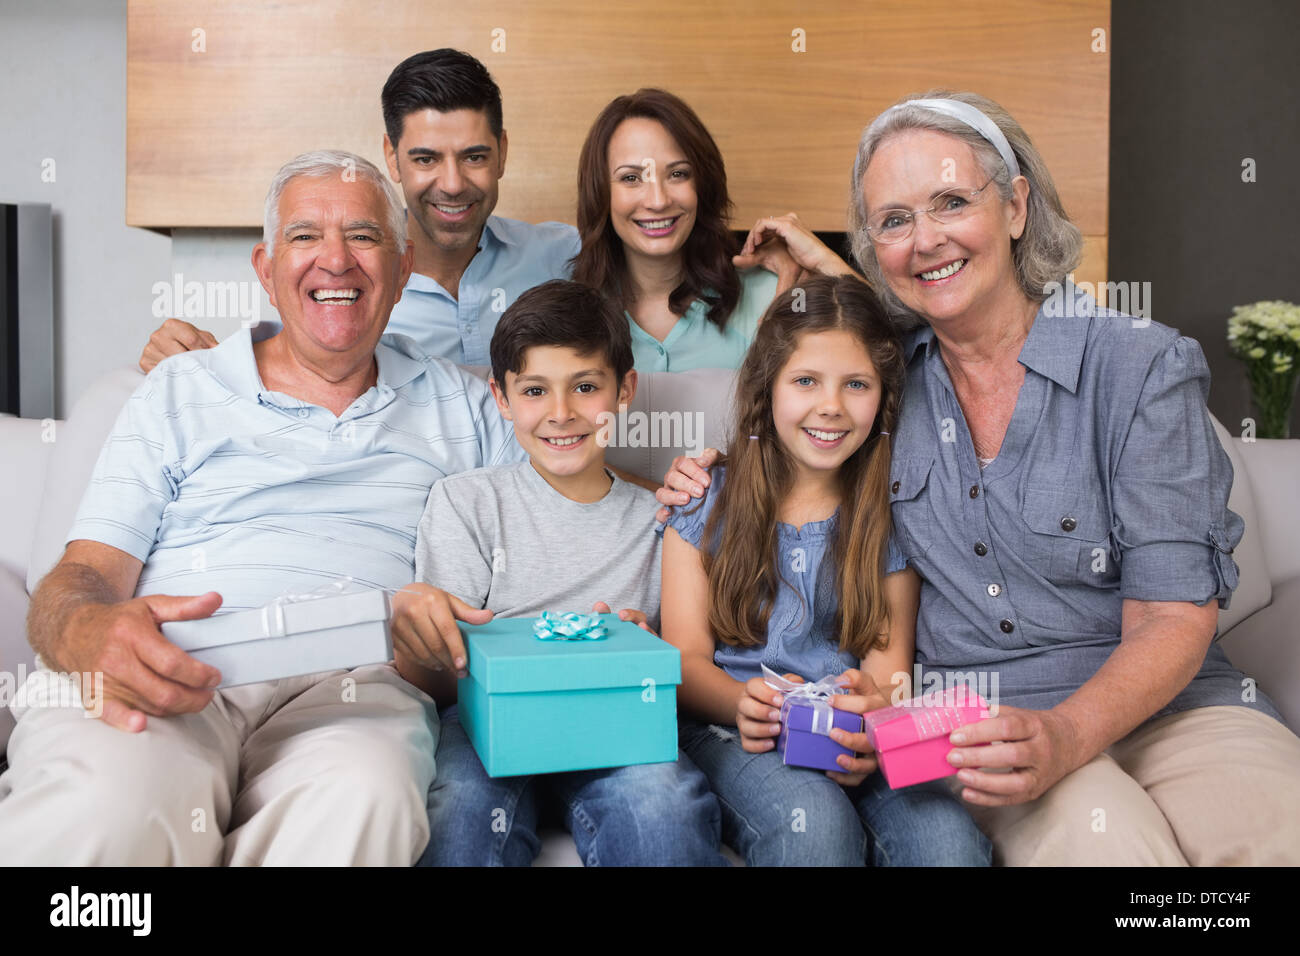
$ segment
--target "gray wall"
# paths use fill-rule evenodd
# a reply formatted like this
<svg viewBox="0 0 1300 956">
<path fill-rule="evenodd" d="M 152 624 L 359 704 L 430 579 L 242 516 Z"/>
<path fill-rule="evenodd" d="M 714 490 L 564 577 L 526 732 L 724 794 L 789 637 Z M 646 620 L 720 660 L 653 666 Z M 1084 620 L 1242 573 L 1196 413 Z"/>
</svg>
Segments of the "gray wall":
<svg viewBox="0 0 1300 956">
<path fill-rule="evenodd" d="M 1212 371 L 1211 410 L 1233 434 L 1240 434 L 1242 418 L 1254 415 L 1242 363 L 1228 353 L 1225 324 L 1233 306 L 1272 298 L 1300 303 L 1300 263 L 1296 238 L 1300 228 L 1300 123 L 1295 116 L 1300 97 L 1300 5 L 1291 0 L 1114 0 L 1112 11 L 1109 279 L 1152 283 L 1152 318 L 1200 341 Z M 1256 160 L 1256 182 L 1242 182 L 1242 160 Z M 1300 411 L 1293 415 L 1292 435 L 1300 438 Z"/>
<path fill-rule="evenodd" d="M 155 321 L 151 314 L 152 285 L 171 276 L 171 241 L 165 236 L 125 226 L 125 120 L 126 0 L 57 0 L 35 4 L 27 0 L 0 0 L 0 69 L 4 78 L 0 94 L 0 199 L 52 203 L 54 218 L 54 300 L 56 361 L 56 414 L 65 416 L 78 395 L 107 368 L 134 363 Z M 42 182 L 42 163 L 54 160 L 55 182 Z"/>
</svg>

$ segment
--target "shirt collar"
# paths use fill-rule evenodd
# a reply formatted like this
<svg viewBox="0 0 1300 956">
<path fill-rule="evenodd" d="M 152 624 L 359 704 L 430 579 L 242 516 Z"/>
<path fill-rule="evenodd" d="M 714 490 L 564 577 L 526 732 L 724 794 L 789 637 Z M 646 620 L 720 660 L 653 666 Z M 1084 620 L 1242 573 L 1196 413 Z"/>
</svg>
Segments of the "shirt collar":
<svg viewBox="0 0 1300 956">
<path fill-rule="evenodd" d="M 482 233 L 482 237 L 490 237 L 505 245 L 516 245 L 515 239 L 499 217 L 489 215 Z"/>
<path fill-rule="evenodd" d="M 1072 393 L 1076 392 L 1091 318 L 1095 313 L 1095 301 L 1069 284 L 1064 286 L 1064 295 L 1071 296 L 1072 307 L 1061 308 L 1059 299 L 1049 298 L 1039 308 L 1018 358 L 1021 364 L 1058 384 Z M 938 350 L 939 344 L 932 327 L 926 324 L 903 334 L 905 362 L 909 364 L 923 347 L 927 358 Z"/>
<path fill-rule="evenodd" d="M 498 217 L 490 215 L 480 235 L 478 251 L 482 251 L 494 243 L 502 245 L 517 245 L 516 240 Z M 413 291 L 425 293 L 437 293 L 455 299 L 436 280 L 429 276 L 413 271 L 409 277 L 404 291 Z"/>
</svg>

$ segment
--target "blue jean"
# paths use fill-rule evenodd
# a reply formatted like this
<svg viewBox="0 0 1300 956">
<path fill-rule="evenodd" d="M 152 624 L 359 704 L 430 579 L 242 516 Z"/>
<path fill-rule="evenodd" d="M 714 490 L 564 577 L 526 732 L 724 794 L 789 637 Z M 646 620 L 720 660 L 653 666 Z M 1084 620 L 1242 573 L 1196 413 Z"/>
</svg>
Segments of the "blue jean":
<svg viewBox="0 0 1300 956">
<path fill-rule="evenodd" d="M 707 776 L 721 806 L 724 841 L 738 852 L 750 866 L 805 865 L 830 866 L 991 866 L 992 845 L 960 802 L 940 780 L 891 791 L 880 772 L 872 773 L 859 787 L 843 788 L 820 771 L 785 765 L 776 749 L 758 755 L 744 751 L 734 728 L 715 728 L 683 719 L 679 732 L 680 747 Z"/>
<path fill-rule="evenodd" d="M 726 866 L 728 861 L 720 855 L 720 810 L 703 773 L 683 754 L 674 762 L 550 774 L 489 778 L 459 720 L 456 707 L 450 707 L 441 716 L 441 734 L 436 757 L 436 775 L 428 797 L 430 840 L 418 866 L 528 866 L 539 853 L 538 821 L 541 798 L 552 797 L 560 805 L 565 825 L 574 838 L 579 855 L 586 866 Z"/>
</svg>

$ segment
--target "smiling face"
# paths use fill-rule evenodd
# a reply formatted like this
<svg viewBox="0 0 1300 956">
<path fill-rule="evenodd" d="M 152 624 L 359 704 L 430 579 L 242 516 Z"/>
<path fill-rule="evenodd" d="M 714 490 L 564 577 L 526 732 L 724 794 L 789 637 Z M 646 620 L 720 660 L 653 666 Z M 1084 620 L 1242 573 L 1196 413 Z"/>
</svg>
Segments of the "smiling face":
<svg viewBox="0 0 1300 956">
<path fill-rule="evenodd" d="M 872 243 L 884 279 L 899 300 L 933 324 L 991 316 L 1024 299 L 1016 280 L 1010 241 L 1024 232 L 1028 183 L 1020 176 L 1013 183 L 1013 200 L 1003 202 L 996 192 L 996 183 L 987 187 L 982 199 L 954 223 L 939 223 L 923 212 L 917 215 L 911 236 L 897 243 Z M 862 184 L 868 218 L 880 210 L 895 208 L 913 210 L 928 207 L 938 195 L 954 188 L 977 189 L 988 179 L 970 146 L 961 140 L 934 130 L 909 129 L 884 139 L 870 160 Z"/>
<path fill-rule="evenodd" d="M 493 134 L 485 112 L 467 109 L 445 112 L 427 109 L 407 114 L 399 142 L 394 146 L 386 135 L 384 145 L 389 174 L 402 188 L 409 214 L 425 238 L 442 251 L 455 252 L 477 243 L 485 222 L 497 204 L 499 181 L 504 174 L 507 145 L 507 136 L 503 131 L 499 142 Z"/>
<path fill-rule="evenodd" d="M 804 333 L 773 383 L 772 408 L 776 435 L 795 464 L 801 478 L 814 480 L 829 477 L 862 446 L 870 433 L 881 402 L 881 382 L 864 344 L 846 329 Z"/>
<path fill-rule="evenodd" d="M 635 391 L 636 373 L 630 370 L 621 387 L 606 359 L 597 354 L 583 354 L 565 346 L 533 346 L 526 350 L 520 373 L 507 372 L 504 390 L 495 380 L 490 384 L 502 416 L 513 423 L 517 442 L 529 455 L 534 468 L 556 489 L 573 498 L 595 500 L 583 492 L 595 488 L 602 493 L 608 486 L 603 474 L 605 449 L 597 442 L 603 413 L 617 414 L 619 405 L 629 403 Z"/>
<path fill-rule="evenodd" d="M 259 242 L 252 255 L 255 269 L 281 319 L 291 345 L 302 355 L 317 359 L 354 352 L 360 356 L 371 355 L 410 273 L 412 258 L 409 245 L 401 248 L 386 227 L 388 204 L 377 186 L 362 179 L 346 181 L 340 176 L 296 177 L 285 186 L 278 203 L 278 230 L 272 252 Z"/>
<path fill-rule="evenodd" d="M 629 257 L 639 256 L 654 259 L 678 257 L 694 225 L 698 203 L 694 178 L 696 172 L 678 144 L 661 123 L 648 118 L 634 117 L 623 121 L 614 131 L 608 147 L 611 222 Z"/>
</svg>

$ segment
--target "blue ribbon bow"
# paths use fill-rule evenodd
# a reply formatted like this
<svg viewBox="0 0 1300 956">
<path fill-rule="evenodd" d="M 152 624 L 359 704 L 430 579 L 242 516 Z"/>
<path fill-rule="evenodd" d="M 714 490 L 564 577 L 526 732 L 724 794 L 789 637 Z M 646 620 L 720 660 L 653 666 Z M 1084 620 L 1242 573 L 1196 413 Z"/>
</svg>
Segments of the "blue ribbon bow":
<svg viewBox="0 0 1300 956">
<path fill-rule="evenodd" d="M 557 614 L 550 612 L 544 612 L 534 621 L 533 630 L 537 640 L 604 640 L 608 635 L 608 631 L 598 615 L 573 613 Z"/>
<path fill-rule="evenodd" d="M 811 732 L 828 737 L 834 726 L 834 710 L 830 703 L 830 696 L 845 693 L 845 689 L 837 684 L 839 677 L 835 675 L 828 675 L 815 682 L 796 683 L 783 678 L 765 665 L 761 665 L 765 683 L 783 694 L 784 698 L 781 710 L 781 722 L 786 724 L 790 707 L 799 701 L 812 707 L 813 713 Z"/>
</svg>

